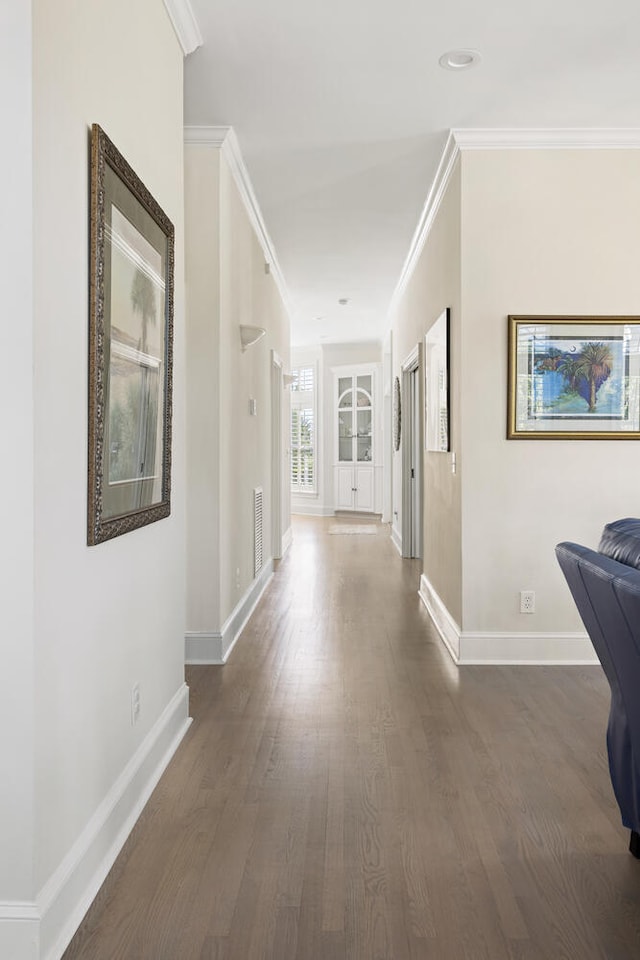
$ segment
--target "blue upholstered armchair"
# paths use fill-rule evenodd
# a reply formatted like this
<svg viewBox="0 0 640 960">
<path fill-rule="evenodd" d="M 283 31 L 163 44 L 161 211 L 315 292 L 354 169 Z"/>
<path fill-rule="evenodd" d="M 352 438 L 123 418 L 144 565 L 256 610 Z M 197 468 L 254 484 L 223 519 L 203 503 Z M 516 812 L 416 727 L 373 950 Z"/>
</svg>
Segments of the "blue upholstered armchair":
<svg viewBox="0 0 640 960">
<path fill-rule="evenodd" d="M 607 742 L 611 780 L 622 818 L 623 825 L 631 831 L 630 852 L 640 859 L 640 519 L 626 518 L 606 525 L 597 552 L 577 544 L 565 542 L 556 546 L 556 554 L 582 619 L 599 658 L 611 689 L 611 703 L 607 733 Z"/>
</svg>

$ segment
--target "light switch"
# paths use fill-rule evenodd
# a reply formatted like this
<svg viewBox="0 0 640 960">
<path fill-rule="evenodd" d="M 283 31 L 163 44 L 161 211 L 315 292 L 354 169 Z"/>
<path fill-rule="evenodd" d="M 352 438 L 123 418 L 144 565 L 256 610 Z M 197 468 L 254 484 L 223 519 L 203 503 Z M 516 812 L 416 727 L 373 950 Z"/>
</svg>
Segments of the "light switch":
<svg viewBox="0 0 640 960">
<path fill-rule="evenodd" d="M 257 416 L 257 401 L 253 398 L 249 398 L 249 412 L 251 416 Z"/>
</svg>

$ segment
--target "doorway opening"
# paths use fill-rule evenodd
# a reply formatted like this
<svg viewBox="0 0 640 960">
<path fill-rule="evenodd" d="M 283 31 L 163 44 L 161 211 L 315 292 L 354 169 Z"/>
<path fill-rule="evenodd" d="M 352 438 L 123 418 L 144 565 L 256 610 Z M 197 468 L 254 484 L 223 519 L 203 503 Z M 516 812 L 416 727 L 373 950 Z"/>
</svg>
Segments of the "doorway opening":
<svg viewBox="0 0 640 960">
<path fill-rule="evenodd" d="M 281 358 L 272 349 L 271 380 L 271 428 L 272 434 L 271 493 L 272 541 L 271 546 L 273 559 L 278 559 L 282 558 L 282 518 L 283 514 L 282 505 L 283 492 L 282 487 L 282 432 L 283 428 L 282 418 L 283 367 Z"/>
<path fill-rule="evenodd" d="M 418 344 L 402 365 L 403 422 L 402 465 L 402 556 L 406 558 L 422 558 L 422 517 L 423 513 L 422 454 L 422 353 L 421 344 Z"/>
</svg>

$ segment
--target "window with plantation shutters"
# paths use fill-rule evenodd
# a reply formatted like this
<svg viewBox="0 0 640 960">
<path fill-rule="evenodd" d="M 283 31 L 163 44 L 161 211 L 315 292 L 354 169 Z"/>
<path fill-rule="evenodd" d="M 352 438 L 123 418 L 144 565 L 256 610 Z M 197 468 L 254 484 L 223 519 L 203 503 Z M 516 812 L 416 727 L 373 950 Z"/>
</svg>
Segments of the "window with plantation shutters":
<svg viewBox="0 0 640 960">
<path fill-rule="evenodd" d="M 314 388 L 314 371 L 313 367 L 306 367 L 293 370 L 292 372 L 294 379 L 292 385 L 292 391 L 299 393 L 309 393 L 313 394 Z"/>
<path fill-rule="evenodd" d="M 292 371 L 293 378 L 291 400 L 291 483 L 292 493 L 316 492 L 316 439 L 315 416 L 315 371 L 313 367 L 304 367 Z"/>
</svg>

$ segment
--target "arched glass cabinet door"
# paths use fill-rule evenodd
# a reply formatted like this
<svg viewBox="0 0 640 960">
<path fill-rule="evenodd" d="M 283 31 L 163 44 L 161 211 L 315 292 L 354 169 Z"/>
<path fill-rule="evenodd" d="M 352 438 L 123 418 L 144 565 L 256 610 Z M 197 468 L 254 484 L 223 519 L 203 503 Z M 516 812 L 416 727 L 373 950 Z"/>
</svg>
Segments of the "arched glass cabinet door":
<svg viewBox="0 0 640 960">
<path fill-rule="evenodd" d="M 352 377 L 339 377 L 338 383 L 338 462 L 353 462 L 354 411 L 353 396 L 353 382 Z"/>
<path fill-rule="evenodd" d="M 361 462 L 371 462 L 373 458 L 373 408 L 372 385 L 372 375 L 357 376 L 356 387 L 356 461 Z"/>
</svg>

